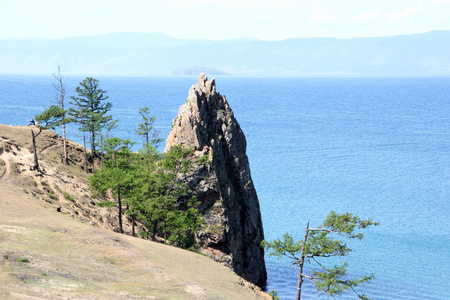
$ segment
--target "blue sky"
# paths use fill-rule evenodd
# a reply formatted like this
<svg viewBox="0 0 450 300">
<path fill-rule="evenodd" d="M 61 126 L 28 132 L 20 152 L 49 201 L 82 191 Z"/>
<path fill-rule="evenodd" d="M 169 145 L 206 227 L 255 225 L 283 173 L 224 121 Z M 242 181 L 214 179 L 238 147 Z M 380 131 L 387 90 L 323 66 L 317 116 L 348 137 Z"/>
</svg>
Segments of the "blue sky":
<svg viewBox="0 0 450 300">
<path fill-rule="evenodd" d="M 450 0 L 258 0 L 113 0 L 0 0 L 0 38 L 27 37 L 62 38 L 66 37 L 99 35 L 117 32 L 155 32 L 164 33 L 177 38 L 200 38 L 213 39 L 253 37 L 265 40 L 279 40 L 300 37 L 337 37 L 341 38 L 382 36 L 428 32 L 434 30 L 450 30 Z"/>
</svg>

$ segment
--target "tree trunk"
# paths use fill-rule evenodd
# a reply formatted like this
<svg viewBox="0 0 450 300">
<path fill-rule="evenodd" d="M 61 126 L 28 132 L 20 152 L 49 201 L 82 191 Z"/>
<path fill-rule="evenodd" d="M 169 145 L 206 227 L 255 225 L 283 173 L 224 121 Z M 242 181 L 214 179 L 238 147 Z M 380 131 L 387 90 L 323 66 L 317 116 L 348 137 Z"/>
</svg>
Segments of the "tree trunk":
<svg viewBox="0 0 450 300">
<path fill-rule="evenodd" d="M 90 136 L 91 142 L 90 141 L 91 145 L 91 149 L 92 165 L 92 169 L 94 172 L 95 168 L 95 155 L 96 151 L 94 142 L 95 140 L 94 134 L 95 133 L 91 132 L 91 138 Z"/>
<path fill-rule="evenodd" d="M 132 235 L 134 238 L 135 234 L 135 216 L 133 213 L 131 217 L 132 219 Z"/>
<path fill-rule="evenodd" d="M 36 147 L 35 136 L 34 132 L 31 128 L 32 142 L 34 157 L 34 163 L 32 167 L 32 171 L 33 170 L 39 171 L 39 165 L 37 153 Z"/>
<path fill-rule="evenodd" d="M 120 188 L 118 190 L 118 205 L 119 211 L 118 216 L 120 232 L 121 233 L 123 234 L 122 217 L 122 205 L 121 201 Z"/>
<path fill-rule="evenodd" d="M 59 94 L 57 97 L 57 104 L 58 102 L 61 108 L 64 113 L 62 118 L 63 138 L 63 147 L 64 157 L 63 161 L 67 166 L 69 164 L 68 159 L 67 143 L 66 134 L 66 113 L 64 107 L 64 103 L 66 94 L 65 85 L 65 81 L 61 74 L 60 67 L 58 64 L 58 72 L 57 74 L 53 74 L 53 77 L 57 80 L 58 84 L 53 84 L 54 87 Z"/>
<path fill-rule="evenodd" d="M 64 159 L 64 163 L 67 165 L 69 165 L 68 156 L 67 144 L 66 133 L 66 127 L 64 122 L 62 126 L 63 130 L 63 143 Z"/>
<path fill-rule="evenodd" d="M 104 149 L 103 140 L 103 136 L 101 133 L 100 138 L 100 170 L 104 169 L 103 168 L 103 163 L 104 151 L 103 147 Z"/>
<path fill-rule="evenodd" d="M 96 150 L 95 147 L 95 133 L 93 132 L 91 132 L 91 150 L 94 155 Z"/>
<path fill-rule="evenodd" d="M 87 156 L 86 139 L 85 133 L 83 130 L 83 136 L 84 150 L 85 166 L 85 172 L 88 173 L 88 163 Z"/>
<path fill-rule="evenodd" d="M 154 222 L 153 225 L 152 240 L 153 241 L 157 240 L 156 239 L 156 237 L 157 225 L 158 225 L 157 222 Z"/>
<path fill-rule="evenodd" d="M 309 233 L 309 225 L 310 221 L 308 220 L 305 234 L 303 243 L 299 265 L 298 285 L 297 288 L 296 300 L 300 300 L 301 298 L 301 291 L 303 279 L 303 270 L 305 255 L 304 253 L 305 249 L 305 244 L 306 244 Z"/>
<path fill-rule="evenodd" d="M 166 223 L 167 222 L 163 221 L 164 235 L 163 233 L 164 237 L 164 244 L 167 244 L 167 228 Z"/>
</svg>

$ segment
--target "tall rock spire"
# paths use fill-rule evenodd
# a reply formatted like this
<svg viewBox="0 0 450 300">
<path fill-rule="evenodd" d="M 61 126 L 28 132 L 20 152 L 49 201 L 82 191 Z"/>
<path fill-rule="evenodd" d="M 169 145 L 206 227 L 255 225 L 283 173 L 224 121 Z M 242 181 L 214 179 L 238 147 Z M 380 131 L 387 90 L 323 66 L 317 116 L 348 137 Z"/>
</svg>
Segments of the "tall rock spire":
<svg viewBox="0 0 450 300">
<path fill-rule="evenodd" d="M 195 170 L 186 178 L 186 182 L 191 191 L 201 203 L 200 209 L 204 210 L 205 224 L 204 228 L 197 233 L 197 245 L 200 251 L 216 260 L 229 266 L 239 275 L 249 281 L 260 286 L 264 286 L 266 282 L 266 270 L 264 260 L 264 250 L 261 245 L 264 235 L 258 198 L 252 181 L 248 159 L 246 152 L 246 139 L 225 97 L 216 92 L 215 79 L 208 81 L 206 76 L 199 74 L 198 83 L 191 87 L 187 101 L 180 108 L 178 114 L 173 122 L 172 129 L 167 139 L 165 151 L 169 151 L 175 144 L 193 148 L 195 154 L 193 159 L 199 162 Z"/>
</svg>

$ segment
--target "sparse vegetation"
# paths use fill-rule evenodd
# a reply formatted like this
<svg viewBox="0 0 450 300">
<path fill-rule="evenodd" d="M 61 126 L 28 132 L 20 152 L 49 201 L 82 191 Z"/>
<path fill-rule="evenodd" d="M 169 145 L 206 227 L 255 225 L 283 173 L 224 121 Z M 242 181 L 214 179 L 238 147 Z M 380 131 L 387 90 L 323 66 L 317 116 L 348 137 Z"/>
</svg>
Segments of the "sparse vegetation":
<svg viewBox="0 0 450 300">
<path fill-rule="evenodd" d="M 18 258 L 17 259 L 18 262 L 27 263 L 31 261 L 27 258 L 21 257 L 20 257 Z"/>
<path fill-rule="evenodd" d="M 268 293 L 272 298 L 272 300 L 277 300 L 279 299 L 278 294 L 278 292 L 274 290 L 272 290 Z"/>
<path fill-rule="evenodd" d="M 209 164 L 209 155 L 204 155 L 198 160 L 198 164 Z"/>
<path fill-rule="evenodd" d="M 55 189 L 59 192 L 62 193 L 63 191 L 61 189 L 58 185 L 54 184 Z"/>
<path fill-rule="evenodd" d="M 96 204 L 97 206 L 106 207 L 115 207 L 116 205 L 116 203 L 112 201 L 103 201 L 101 202 L 97 202 Z"/>
<path fill-rule="evenodd" d="M 21 298 L 45 297 L 55 299 L 117 299 L 118 295 L 123 298 L 142 299 L 155 298 L 172 299 L 199 298 L 197 290 L 204 291 L 199 297 L 214 299 L 264 299 L 263 295 L 256 290 L 236 283 L 238 279 L 236 275 L 210 259 L 197 254 L 127 236 L 119 237 L 109 230 L 83 223 L 48 208 L 48 204 L 28 196 L 17 189 L 5 189 L 1 191 L 5 197 L 0 197 L 0 207 L 9 207 L 1 212 L 0 241 L 0 299 L 7 298 L 11 295 L 17 295 L 19 290 Z M 18 257 L 27 258 L 28 263 L 16 261 Z M 190 280 L 186 281 L 186 270 L 195 270 L 189 273 Z M 110 259 L 115 257 L 115 264 L 109 263 Z M 196 290 L 190 292 L 194 281 Z M 47 181 L 53 186 L 53 177 Z M 220 286 L 210 277 L 220 281 Z M 77 182 L 81 185 L 81 181 L 76 177 Z M 18 219 L 18 213 L 24 218 Z M 7 135 L 1 131 L 2 137 Z M 86 178 L 85 173 L 80 174 Z"/>
<path fill-rule="evenodd" d="M 74 197 L 70 194 L 66 192 L 63 193 L 63 194 L 65 198 L 66 199 L 72 202 L 76 201 L 75 200 Z"/>
<path fill-rule="evenodd" d="M 207 225 L 206 233 L 209 234 L 214 235 L 218 235 L 223 234 L 224 230 L 224 227 L 221 225 L 209 225 L 208 227 Z"/>
<path fill-rule="evenodd" d="M 47 195 L 50 199 L 57 200 L 58 198 L 53 194 L 55 193 L 49 192 L 48 191 Z"/>
</svg>

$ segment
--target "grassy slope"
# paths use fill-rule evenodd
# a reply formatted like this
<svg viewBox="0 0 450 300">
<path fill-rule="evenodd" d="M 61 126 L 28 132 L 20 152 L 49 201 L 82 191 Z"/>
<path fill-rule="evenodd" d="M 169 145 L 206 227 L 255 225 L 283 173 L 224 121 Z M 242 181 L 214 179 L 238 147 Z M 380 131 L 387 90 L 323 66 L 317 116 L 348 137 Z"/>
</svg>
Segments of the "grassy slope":
<svg viewBox="0 0 450 300">
<path fill-rule="evenodd" d="M 259 299 L 268 297 L 233 273 L 229 268 L 223 266 L 204 256 L 180 249 L 120 234 L 80 221 L 74 214 L 57 212 L 54 203 L 43 201 L 43 197 L 31 192 L 33 186 L 28 183 L 34 181 L 26 176 L 35 176 L 35 182 L 38 176 L 30 174 L 25 165 L 28 160 L 18 167 L 9 166 L 9 173 L 6 178 L 5 162 L 0 170 L 0 250 L 0 299 Z M 20 132 L 0 125 L 0 137 L 9 138 L 13 135 L 16 143 L 23 143 Z M 5 152 L 0 154 L 0 159 L 12 161 Z M 23 145 L 19 154 L 27 155 Z M 30 262 L 20 262 L 20 258 L 26 258 Z M 19 175 L 14 169 L 23 168 Z M 20 129 L 25 135 L 29 130 Z M 49 164 L 46 171 L 51 172 Z"/>
</svg>

